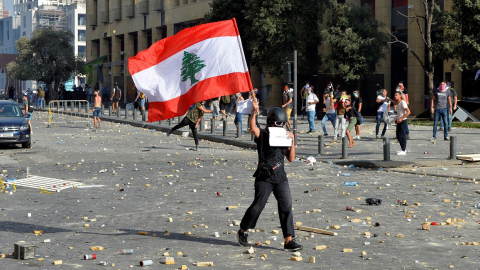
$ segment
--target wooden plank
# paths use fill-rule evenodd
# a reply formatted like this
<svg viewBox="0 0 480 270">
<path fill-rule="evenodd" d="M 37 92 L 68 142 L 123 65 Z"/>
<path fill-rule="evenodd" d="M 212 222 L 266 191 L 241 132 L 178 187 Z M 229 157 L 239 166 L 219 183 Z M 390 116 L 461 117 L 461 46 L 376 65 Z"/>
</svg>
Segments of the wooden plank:
<svg viewBox="0 0 480 270">
<path fill-rule="evenodd" d="M 317 233 L 329 235 L 336 236 L 337 234 L 336 232 L 332 232 L 316 228 L 309 227 L 303 226 L 294 225 L 294 228 L 300 230 L 312 232 Z"/>
</svg>

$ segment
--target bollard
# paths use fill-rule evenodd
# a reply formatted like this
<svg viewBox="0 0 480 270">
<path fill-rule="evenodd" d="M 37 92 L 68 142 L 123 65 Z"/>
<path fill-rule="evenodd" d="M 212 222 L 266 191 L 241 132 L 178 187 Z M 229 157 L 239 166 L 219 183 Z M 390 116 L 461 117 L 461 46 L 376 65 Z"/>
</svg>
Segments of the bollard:
<svg viewBox="0 0 480 270">
<path fill-rule="evenodd" d="M 148 120 L 148 111 L 145 110 L 144 113 L 144 122 L 147 122 Z"/>
<path fill-rule="evenodd" d="M 214 134 L 215 132 L 216 127 L 215 118 L 212 118 L 211 121 L 211 134 Z"/>
<path fill-rule="evenodd" d="M 448 159 L 453 160 L 457 159 L 456 158 L 457 151 L 456 150 L 456 136 L 450 136 L 450 158 Z"/>
<path fill-rule="evenodd" d="M 390 158 L 390 145 L 389 138 L 385 137 L 383 140 L 384 159 L 384 161 L 388 161 L 392 160 Z"/>
<path fill-rule="evenodd" d="M 237 136 L 235 137 L 240 138 L 241 136 L 242 131 L 241 128 L 241 123 L 239 122 L 236 123 L 237 131 Z"/>
<path fill-rule="evenodd" d="M 227 120 L 225 120 L 227 119 L 223 120 L 223 136 L 227 136 L 228 127 L 227 126 Z"/>
<path fill-rule="evenodd" d="M 102 102 L 101 107 L 101 114 L 103 117 L 104 113 L 104 105 Z"/>
<path fill-rule="evenodd" d="M 82 105 L 81 106 L 81 101 L 79 101 L 78 104 L 78 113 L 81 113 L 81 109 Z"/>
<path fill-rule="evenodd" d="M 348 148 L 348 144 L 349 142 L 347 137 L 342 137 L 342 155 L 341 159 L 345 159 L 348 158 L 348 154 L 347 150 Z"/>
<path fill-rule="evenodd" d="M 90 111 L 89 103 L 86 103 L 86 113 L 89 113 Z"/>
<path fill-rule="evenodd" d="M 112 106 L 112 104 L 108 103 L 108 109 L 109 113 L 108 111 L 108 116 L 111 116 L 112 114 L 112 109 L 113 111 Z"/>
<path fill-rule="evenodd" d="M 125 120 L 127 120 L 128 114 L 128 107 L 126 103 L 125 105 Z"/>
<path fill-rule="evenodd" d="M 137 113 L 135 109 L 133 109 L 133 121 L 136 121 L 136 117 Z"/>
<path fill-rule="evenodd" d="M 160 125 L 162 125 L 162 121 L 161 120 L 157 123 Z"/>
<path fill-rule="evenodd" d="M 181 117 L 178 117 L 177 120 L 177 124 L 180 124 L 181 120 Z"/>
<path fill-rule="evenodd" d="M 317 156 L 321 156 L 324 151 L 324 135 L 319 135 L 318 138 L 318 152 Z"/>
<path fill-rule="evenodd" d="M 201 120 L 199 124 L 200 126 L 200 132 L 204 132 L 205 130 L 205 123 Z"/>
<path fill-rule="evenodd" d="M 168 121 L 168 125 L 171 126 L 172 124 L 172 119 L 171 117 Z"/>
<path fill-rule="evenodd" d="M 120 107 L 120 103 L 118 103 L 117 110 L 116 109 L 117 112 L 116 113 L 118 119 L 120 116 L 120 111 L 121 113 Z"/>
</svg>

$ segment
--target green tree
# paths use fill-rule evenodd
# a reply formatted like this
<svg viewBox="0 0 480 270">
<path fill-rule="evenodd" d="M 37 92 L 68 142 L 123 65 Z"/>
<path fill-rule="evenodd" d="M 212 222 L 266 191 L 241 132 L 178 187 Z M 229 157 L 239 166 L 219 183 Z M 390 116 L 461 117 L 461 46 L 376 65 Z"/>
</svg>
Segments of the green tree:
<svg viewBox="0 0 480 270">
<path fill-rule="evenodd" d="M 189 53 L 185 51 L 184 52 L 184 56 L 182 60 L 182 67 L 181 71 L 182 81 L 186 81 L 189 77 L 192 85 L 199 81 L 195 78 L 195 74 L 199 72 L 200 70 L 206 66 L 202 63 L 205 62 L 198 57 L 198 56 L 193 53 Z"/>
<path fill-rule="evenodd" d="M 372 73 L 378 61 L 386 56 L 385 51 L 389 42 L 388 35 L 379 31 L 383 25 L 374 18 L 369 5 L 362 6 L 354 4 L 337 4 L 335 1 L 332 5 L 327 17 L 327 26 L 322 32 L 324 39 L 323 44 L 332 50 L 323 54 L 323 71 L 330 73 L 332 77 L 342 79 L 348 81 L 360 82 L 365 76 Z"/>
<path fill-rule="evenodd" d="M 452 0 L 453 6 L 451 11 L 444 11 L 439 14 L 438 23 L 437 27 L 443 29 L 444 40 L 442 44 L 444 51 L 444 55 L 446 59 L 455 59 L 454 67 L 455 67 L 461 71 L 466 70 L 475 70 L 480 69 L 480 37 L 478 27 L 480 24 L 480 1 L 476 0 Z"/>
<path fill-rule="evenodd" d="M 59 95 L 59 86 L 62 81 L 66 81 L 73 76 L 84 74 L 84 59 L 74 55 L 74 49 L 72 44 L 74 39 L 72 31 L 56 30 L 52 28 L 41 28 L 34 31 L 30 39 L 23 37 L 16 41 L 16 47 L 19 53 L 16 61 L 8 64 L 9 73 L 14 78 L 21 80 L 35 80 L 44 82 L 47 86 L 50 92 L 50 99 L 58 99 Z"/>
</svg>

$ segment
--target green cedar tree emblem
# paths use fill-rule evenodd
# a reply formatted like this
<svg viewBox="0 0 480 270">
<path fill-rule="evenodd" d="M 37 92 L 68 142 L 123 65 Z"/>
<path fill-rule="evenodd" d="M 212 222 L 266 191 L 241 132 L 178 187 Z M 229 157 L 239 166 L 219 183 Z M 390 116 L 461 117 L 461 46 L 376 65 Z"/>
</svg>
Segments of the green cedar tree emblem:
<svg viewBox="0 0 480 270">
<path fill-rule="evenodd" d="M 181 70 L 182 82 L 187 80 L 189 77 L 191 81 L 191 85 L 192 85 L 199 81 L 195 78 L 195 74 L 199 72 L 200 70 L 206 66 L 206 65 L 203 64 L 204 60 L 200 60 L 198 56 L 193 53 L 189 53 L 185 51 L 184 52 L 184 56 L 182 60 L 182 68 Z"/>
</svg>

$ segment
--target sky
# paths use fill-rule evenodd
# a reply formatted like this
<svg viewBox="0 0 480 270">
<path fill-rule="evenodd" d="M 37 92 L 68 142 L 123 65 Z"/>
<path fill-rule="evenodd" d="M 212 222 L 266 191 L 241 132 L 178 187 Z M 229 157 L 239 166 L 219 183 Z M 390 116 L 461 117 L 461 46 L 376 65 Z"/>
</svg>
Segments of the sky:
<svg viewBox="0 0 480 270">
<path fill-rule="evenodd" d="M 3 1 L 4 3 L 4 9 L 8 10 L 10 15 L 13 12 L 14 0 L 5 0 Z"/>
</svg>

